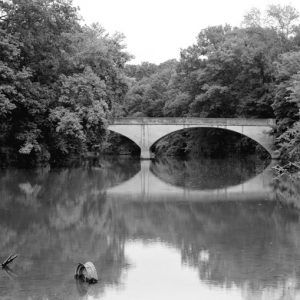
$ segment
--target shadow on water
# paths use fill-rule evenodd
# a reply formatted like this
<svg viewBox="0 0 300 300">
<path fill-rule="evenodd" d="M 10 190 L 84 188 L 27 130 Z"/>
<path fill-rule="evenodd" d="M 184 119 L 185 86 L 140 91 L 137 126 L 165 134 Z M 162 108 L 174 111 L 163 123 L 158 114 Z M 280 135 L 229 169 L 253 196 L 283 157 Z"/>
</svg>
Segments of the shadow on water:
<svg viewBox="0 0 300 300">
<path fill-rule="evenodd" d="M 237 185 L 247 181 L 262 172 L 270 163 L 270 161 L 261 161 L 254 157 L 247 157 L 243 158 L 213 159 L 203 158 L 184 160 L 180 160 L 173 158 L 166 158 L 154 161 L 150 167 L 151 172 L 163 181 L 174 186 L 190 189 L 202 190 L 213 189 L 219 189 Z"/>
<path fill-rule="evenodd" d="M 129 284 L 131 275 L 139 268 L 137 246 L 141 241 L 144 248 L 153 245 L 166 250 L 167 256 L 172 256 L 174 251 L 178 257 L 179 270 L 186 268 L 198 278 L 197 283 L 189 283 L 187 289 L 191 299 L 196 299 L 207 285 L 211 291 L 221 289 L 233 299 L 294 299 L 300 292 L 300 211 L 275 201 L 229 202 L 170 202 L 160 201 L 152 202 L 122 201 L 122 196 L 114 200 L 108 198 L 106 188 L 136 173 L 138 169 L 131 161 L 119 163 L 110 161 L 103 171 L 82 169 L 40 170 L 33 172 L 10 170 L 0 171 L 0 252 L 3 257 L 12 252 L 21 254 L 11 267 L 19 276 L 13 279 L 7 278 L 4 272 L 0 273 L 0 298 L 11 299 L 82 299 L 89 295 L 96 299 L 110 299 L 112 292 L 119 295 L 119 299 L 131 299 L 126 292 L 129 287 L 142 299 L 147 292 L 156 294 L 156 299 L 166 299 L 159 294 L 159 289 L 164 287 L 168 288 L 168 298 L 176 299 L 179 288 L 185 289 L 184 283 L 169 288 L 177 274 L 173 274 L 161 280 L 158 273 L 151 273 L 151 280 L 157 289 L 149 291 L 140 289 L 143 277 L 148 278 L 148 268 L 142 269 L 139 280 Z M 92 286 L 78 286 L 73 278 L 76 263 L 92 260 L 98 271 L 99 283 Z M 152 257 L 151 265 L 158 271 L 161 264 L 158 257 Z M 239 291 L 239 297 L 234 297 L 233 289 Z M 188 184 L 186 177 L 184 183 Z M 148 287 L 153 286 L 148 282 Z"/>
</svg>

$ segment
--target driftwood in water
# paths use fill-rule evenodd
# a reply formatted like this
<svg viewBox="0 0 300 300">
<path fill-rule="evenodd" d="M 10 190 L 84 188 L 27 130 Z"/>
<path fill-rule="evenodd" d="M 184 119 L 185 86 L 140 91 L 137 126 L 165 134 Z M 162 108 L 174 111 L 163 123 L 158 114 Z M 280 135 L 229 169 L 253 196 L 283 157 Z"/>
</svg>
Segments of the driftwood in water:
<svg viewBox="0 0 300 300">
<path fill-rule="evenodd" d="M 11 255 L 1 264 L 2 266 L 2 268 L 6 268 L 8 265 L 9 264 L 15 259 L 16 259 L 18 255 Z"/>
<path fill-rule="evenodd" d="M 98 277 L 96 269 L 93 263 L 91 262 L 86 262 L 85 264 L 79 263 L 76 269 L 75 276 L 75 278 L 80 280 L 85 281 L 89 283 L 95 283 L 98 281 Z"/>
</svg>

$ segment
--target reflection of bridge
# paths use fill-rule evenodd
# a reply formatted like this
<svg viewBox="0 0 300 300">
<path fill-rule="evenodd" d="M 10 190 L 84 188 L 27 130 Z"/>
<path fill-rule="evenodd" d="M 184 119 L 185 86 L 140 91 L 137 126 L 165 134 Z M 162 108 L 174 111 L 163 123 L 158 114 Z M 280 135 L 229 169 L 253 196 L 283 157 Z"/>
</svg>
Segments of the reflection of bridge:
<svg viewBox="0 0 300 300">
<path fill-rule="evenodd" d="M 109 125 L 108 129 L 127 137 L 137 144 L 141 150 L 141 158 L 146 159 L 150 159 L 150 148 L 156 141 L 169 134 L 176 131 L 188 128 L 219 128 L 239 133 L 254 140 L 265 148 L 274 159 L 276 155 L 272 149 L 273 143 L 273 138 L 268 134 L 275 122 L 273 119 L 248 119 L 204 118 L 121 118 L 119 119 L 115 119 L 113 123 Z"/>
<path fill-rule="evenodd" d="M 154 175 L 150 170 L 150 161 L 146 160 L 141 161 L 141 168 L 140 172 L 126 182 L 112 188 L 107 189 L 107 196 L 113 199 L 115 198 L 121 201 L 127 200 L 134 201 L 219 201 L 250 200 L 273 200 L 271 184 L 272 180 L 272 174 L 270 166 L 266 168 L 263 172 L 257 175 L 253 178 L 243 183 L 237 185 L 219 189 L 211 190 L 200 190 L 179 188 L 164 182 Z"/>
</svg>

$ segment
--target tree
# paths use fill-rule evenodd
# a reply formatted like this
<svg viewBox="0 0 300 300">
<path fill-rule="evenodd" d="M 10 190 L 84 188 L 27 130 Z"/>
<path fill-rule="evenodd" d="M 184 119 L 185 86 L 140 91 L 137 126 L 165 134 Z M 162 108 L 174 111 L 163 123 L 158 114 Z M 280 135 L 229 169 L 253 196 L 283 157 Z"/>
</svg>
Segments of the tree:
<svg viewBox="0 0 300 300">
<path fill-rule="evenodd" d="M 14 0 L 1 5 L 1 10 L 5 12 L 5 17 L 1 23 L 1 27 L 5 29 L 12 34 L 18 34 L 22 44 L 21 51 L 21 65 L 28 67 L 32 70 L 33 81 L 37 81 L 43 84 L 52 82 L 57 79 L 58 75 L 63 72 L 67 72 L 69 68 L 65 69 L 68 59 L 69 41 L 66 37 L 65 33 L 74 33 L 79 27 L 77 9 L 71 5 L 71 1 L 67 0 L 48 0 L 36 1 Z"/>
<path fill-rule="evenodd" d="M 70 59 L 74 64 L 77 71 L 81 71 L 88 65 L 93 71 L 106 85 L 106 91 L 105 100 L 109 108 L 113 114 L 118 114 L 117 112 L 118 106 L 122 106 L 125 94 L 128 90 L 128 86 L 125 74 L 125 63 L 132 57 L 125 51 L 125 47 L 123 44 L 124 36 L 121 34 L 116 34 L 111 36 L 98 24 L 94 24 L 90 27 L 84 26 L 75 34 L 68 34 L 68 38 L 70 38 L 72 42 L 72 50 Z"/>
<path fill-rule="evenodd" d="M 38 102 L 36 95 L 41 96 L 39 92 L 39 86 L 32 83 L 32 74 L 30 69 L 21 66 L 21 56 L 20 56 L 22 44 L 17 36 L 9 33 L 4 29 L 0 29 L 3 38 L 0 43 L 0 51 L 1 55 L 0 68 L 0 137 L 2 146 L 17 147 L 20 153 L 30 153 L 33 149 L 41 152 L 41 148 L 37 141 L 40 131 L 32 120 L 31 114 L 38 114 L 43 112 L 45 108 L 41 97 Z M 38 122 L 38 117 L 36 121 Z"/>
<path fill-rule="evenodd" d="M 156 66 L 157 72 L 148 76 L 150 77 L 143 76 L 141 80 L 134 82 L 126 95 L 124 105 L 125 109 L 129 115 L 142 116 L 156 117 L 163 116 L 163 112 L 164 106 L 167 100 L 169 87 L 170 83 L 175 72 L 175 69 L 177 64 L 177 60 L 171 60 Z"/>
<path fill-rule="evenodd" d="M 294 34 L 297 28 L 296 23 L 299 17 L 299 12 L 293 7 L 289 5 L 285 5 L 283 6 L 278 4 L 276 5 L 270 5 L 265 12 L 261 12 L 258 8 L 252 8 L 244 17 L 242 24 L 244 26 L 247 28 L 270 28 L 276 30 L 287 42 L 287 38 L 290 38 L 292 34 Z"/>
<path fill-rule="evenodd" d="M 291 76 L 284 84 L 282 81 L 278 88 L 277 106 L 275 107 L 277 112 L 277 116 L 281 116 L 278 121 L 277 139 L 277 143 L 281 152 L 282 159 L 286 160 L 299 161 L 300 159 L 300 124 L 299 120 L 300 96 L 300 73 L 297 69 L 297 66 L 299 67 L 299 60 L 300 53 L 291 53 L 289 58 L 294 61 L 295 65 L 291 65 L 290 72 L 292 68 L 297 73 Z M 284 68 L 282 71 L 286 71 L 288 69 L 280 66 Z M 285 113 L 284 117 L 279 114 Z"/>
<path fill-rule="evenodd" d="M 81 153 L 88 149 L 92 149 L 96 146 L 100 146 L 101 142 L 105 139 L 107 122 L 108 107 L 104 99 L 106 95 L 105 90 L 105 85 L 93 71 L 87 67 L 84 72 L 70 76 L 61 75 L 60 94 L 58 101 L 60 105 L 50 110 L 50 119 L 53 123 L 55 131 L 52 138 L 55 146 L 62 154 Z"/>
<path fill-rule="evenodd" d="M 243 25 L 247 28 L 254 28 L 252 27 L 258 28 L 263 27 L 263 22 L 262 15 L 261 11 L 257 8 L 251 8 L 249 12 L 248 11 L 244 17 L 242 24 Z"/>
<path fill-rule="evenodd" d="M 15 37 L 9 34 L 4 30 L 0 30 L 1 36 L 3 37 L 0 42 L 0 55 L 1 59 L 0 64 L 0 117 L 2 120 L 1 125 L 4 119 L 8 117 L 12 110 L 16 108 L 15 104 L 13 102 L 15 97 L 18 98 L 23 96 L 18 93 L 15 82 L 20 80 L 25 79 L 30 75 L 28 71 L 20 69 L 19 62 L 20 44 L 19 40 Z"/>
<path fill-rule="evenodd" d="M 179 92 L 174 88 L 174 89 L 169 91 L 167 97 L 168 99 L 165 104 L 163 109 L 164 115 L 172 117 L 185 116 L 189 115 L 188 114 L 189 106 L 191 102 L 191 98 L 189 94 L 183 92 Z"/>
<path fill-rule="evenodd" d="M 272 63 L 281 51 L 273 41 L 280 41 L 277 34 L 273 29 L 253 28 L 232 28 L 228 27 L 212 27 L 203 31 L 199 34 L 197 44 L 183 51 L 181 59 L 177 68 L 177 86 L 180 93 L 188 93 L 191 99 L 189 114 L 196 116 L 210 116 L 219 117 L 223 116 L 232 117 L 236 116 L 253 117 L 273 117 L 271 105 L 272 101 L 272 88 L 274 79 Z M 218 113 L 215 108 L 225 106 L 226 110 L 220 108 Z"/>
<path fill-rule="evenodd" d="M 289 5 L 286 5 L 282 6 L 278 4 L 279 5 L 270 5 L 268 9 L 267 10 L 267 14 L 268 20 L 273 27 L 275 28 L 286 37 L 289 37 L 294 31 L 295 21 L 297 21 L 299 17 L 299 12 L 293 7 Z"/>
<path fill-rule="evenodd" d="M 136 81 L 140 81 L 143 77 L 149 77 L 156 72 L 157 72 L 158 67 L 155 64 L 147 62 L 143 62 L 139 65 L 135 65 L 127 64 L 125 67 L 125 73 L 128 77 L 135 78 Z"/>
<path fill-rule="evenodd" d="M 276 135 L 279 136 L 289 128 L 297 121 L 299 120 L 299 112 L 297 103 L 295 100 L 295 95 L 293 96 L 293 100 L 291 99 L 292 87 L 294 83 L 295 76 L 298 72 L 300 68 L 300 52 L 289 52 L 281 55 L 275 65 L 276 67 L 276 84 L 274 101 L 272 105 L 277 121 Z"/>
</svg>

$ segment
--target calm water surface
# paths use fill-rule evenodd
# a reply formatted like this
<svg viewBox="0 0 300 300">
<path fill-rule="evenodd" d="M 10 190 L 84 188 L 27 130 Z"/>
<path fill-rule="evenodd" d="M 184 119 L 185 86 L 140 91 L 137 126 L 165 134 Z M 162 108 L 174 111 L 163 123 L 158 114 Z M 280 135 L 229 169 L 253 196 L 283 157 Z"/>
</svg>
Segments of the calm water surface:
<svg viewBox="0 0 300 300">
<path fill-rule="evenodd" d="M 78 168 L 26 170 L 9 169 L 0 171 L 0 255 L 3 260 L 9 253 L 19 253 L 18 257 L 11 267 L 10 274 L 0 269 L 0 299 L 120 299 L 124 300 L 145 299 L 288 299 L 300 299 L 300 211 L 291 200 L 281 201 L 277 199 L 297 199 L 300 194 L 300 188 L 284 181 L 273 182 L 270 168 L 252 159 L 206 160 L 202 159 L 186 161 L 164 160 L 153 162 L 141 162 L 130 159 L 106 159 L 101 162 L 102 168 Z M 89 285 L 76 282 L 73 277 L 77 262 L 94 261 L 100 279 L 97 285 Z"/>
</svg>

